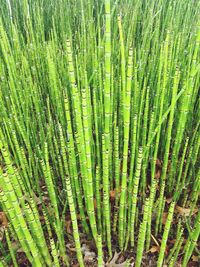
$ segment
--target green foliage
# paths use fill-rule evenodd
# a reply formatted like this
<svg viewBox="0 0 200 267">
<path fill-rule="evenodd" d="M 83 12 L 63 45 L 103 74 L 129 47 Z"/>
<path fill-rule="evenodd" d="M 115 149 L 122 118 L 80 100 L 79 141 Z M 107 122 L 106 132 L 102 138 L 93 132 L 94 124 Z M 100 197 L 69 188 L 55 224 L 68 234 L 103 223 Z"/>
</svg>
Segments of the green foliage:
<svg viewBox="0 0 200 267">
<path fill-rule="evenodd" d="M 136 261 L 136 266 L 141 266 L 143 256 L 158 239 L 162 240 L 157 258 L 157 267 L 167 263 L 173 267 L 177 260 L 182 260 L 182 265 L 186 267 L 194 251 L 200 234 L 199 219 L 196 210 L 199 198 L 200 180 L 200 173 L 198 169 L 200 141 L 200 103 L 199 99 L 200 73 L 200 54 L 199 1 L 147 0 L 101 0 L 97 1 L 71 0 L 46 1 L 32 0 L 2 0 L 0 9 L 0 211 L 9 221 L 1 225 L 4 238 L 0 242 L 0 266 L 18 266 L 18 251 L 12 247 L 14 242 L 22 250 L 31 266 L 71 266 L 67 253 L 66 244 L 74 241 L 79 265 L 84 266 L 82 251 L 83 236 L 93 241 L 98 255 L 98 266 L 103 266 L 105 259 L 104 250 L 112 257 L 116 245 L 122 251 L 131 251 Z M 172 219 L 176 217 L 176 205 L 190 211 L 185 218 L 182 213 L 176 230 Z M 170 238 L 176 239 L 174 245 L 165 259 L 165 252 Z M 66 229 L 66 219 L 71 218 L 73 241 Z M 163 227 L 163 216 L 167 211 L 168 215 Z M 180 250 L 184 255 L 179 259 Z"/>
</svg>

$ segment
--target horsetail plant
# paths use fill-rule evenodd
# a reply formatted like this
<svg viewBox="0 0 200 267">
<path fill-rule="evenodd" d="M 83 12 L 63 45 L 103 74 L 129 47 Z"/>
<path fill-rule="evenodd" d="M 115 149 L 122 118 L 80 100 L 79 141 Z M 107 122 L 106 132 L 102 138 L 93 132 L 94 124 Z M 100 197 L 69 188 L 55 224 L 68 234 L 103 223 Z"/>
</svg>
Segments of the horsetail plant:
<svg viewBox="0 0 200 267">
<path fill-rule="evenodd" d="M 148 262 L 152 249 L 155 244 L 160 248 L 153 264 L 174 266 L 178 260 L 183 266 L 187 266 L 195 255 L 199 233 L 199 215 L 198 211 L 199 193 L 200 103 L 199 99 L 200 57 L 199 43 L 200 39 L 199 17 L 200 3 L 194 0 L 125 1 L 119 0 L 79 1 L 61 0 L 57 1 L 17 0 L 2 0 L 0 10 L 0 266 L 20 266 L 22 259 L 30 266 L 73 266 L 73 264 L 102 266 L 115 259 L 115 249 L 127 254 L 126 266 L 131 265 L 130 260 L 135 259 L 135 266 L 141 266 L 144 253 Z M 83 248 L 88 240 L 97 255 L 89 264 Z M 166 249 L 171 240 L 175 240 L 174 245 L 168 253 Z M 173 226 L 179 220 L 177 229 Z M 75 246 L 75 253 L 69 249 Z"/>
</svg>

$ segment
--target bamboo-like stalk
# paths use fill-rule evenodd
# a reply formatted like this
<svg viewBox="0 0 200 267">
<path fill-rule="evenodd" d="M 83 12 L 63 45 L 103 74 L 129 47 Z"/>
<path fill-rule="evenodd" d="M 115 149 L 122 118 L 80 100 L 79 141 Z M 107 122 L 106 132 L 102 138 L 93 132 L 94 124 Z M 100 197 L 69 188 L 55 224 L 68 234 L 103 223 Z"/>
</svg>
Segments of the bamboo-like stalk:
<svg viewBox="0 0 200 267">
<path fill-rule="evenodd" d="M 174 245 L 169 254 L 168 259 L 167 257 L 167 262 L 169 262 L 169 265 L 173 263 L 172 262 L 176 261 L 178 254 L 176 254 L 180 251 L 180 247 L 183 241 L 183 236 L 182 238 L 183 232 L 183 228 L 182 228 L 180 223 L 179 223 L 177 231 L 177 233 L 176 237 L 177 237 Z"/>
<path fill-rule="evenodd" d="M 135 217 L 136 211 L 137 199 L 139 183 L 140 174 L 141 170 L 142 158 L 142 148 L 139 148 L 138 155 L 137 163 L 136 168 L 134 180 L 133 191 L 132 200 L 131 215 L 130 226 L 131 224 L 130 231 L 130 236 L 131 246 L 134 246 L 134 231 Z"/>
<path fill-rule="evenodd" d="M 158 209 L 157 220 L 157 225 L 160 220 L 162 203 L 164 194 L 165 183 L 167 171 L 167 167 L 169 154 L 170 145 L 171 137 L 171 133 L 173 124 L 175 108 L 175 99 L 177 92 L 179 80 L 179 70 L 176 70 L 176 72 L 174 78 L 174 83 L 172 93 L 172 109 L 170 113 L 170 115 L 167 133 L 167 138 L 165 148 L 164 162 L 163 163 L 161 179 L 161 185 L 160 200 Z M 157 230 L 159 229 L 157 228 L 156 228 Z"/>
<path fill-rule="evenodd" d="M 128 67 L 127 74 L 127 84 L 125 97 L 124 102 L 124 138 L 123 157 L 122 172 L 121 193 L 120 197 L 119 216 L 119 238 L 120 248 L 122 249 L 124 244 L 125 234 L 124 228 L 126 224 L 126 218 L 125 214 L 126 214 L 125 208 L 126 202 L 127 182 L 126 175 L 127 177 L 127 171 L 128 151 L 129 130 L 130 120 L 130 109 L 131 89 L 132 69 L 132 60 L 133 52 L 131 48 L 129 51 Z"/>
<path fill-rule="evenodd" d="M 104 214 L 105 222 L 107 239 L 107 243 L 109 250 L 109 254 L 112 255 L 111 246 L 111 231 L 110 216 L 110 212 L 109 193 L 109 175 L 108 162 L 109 164 L 108 156 L 109 156 L 108 152 L 105 147 L 105 143 L 104 134 L 102 137 L 102 142 L 103 150 L 102 148 L 103 154 L 103 167 L 104 165 L 103 174 L 103 196 Z"/>
<path fill-rule="evenodd" d="M 149 199 L 146 199 L 144 207 L 144 211 L 143 220 L 140 226 L 138 239 L 136 259 L 135 266 L 137 267 L 141 266 L 143 250 L 144 250 L 144 246 L 146 233 L 147 221 L 148 217 L 149 203 Z"/>
<path fill-rule="evenodd" d="M 195 246 L 200 234 L 200 230 L 199 223 L 200 213 L 198 213 L 194 228 L 194 229 L 190 237 L 186 243 L 184 248 L 184 252 L 185 252 L 182 264 L 183 267 L 186 267 L 191 256 Z"/>
<path fill-rule="evenodd" d="M 175 202 L 172 202 L 169 209 L 168 214 L 167 220 L 166 222 L 164 231 L 161 244 L 159 255 L 157 263 L 157 266 L 162 266 L 163 262 L 164 255 L 166 246 L 166 244 L 168 237 L 170 229 L 171 224 L 173 217 L 174 212 Z"/>
<path fill-rule="evenodd" d="M 5 231 L 6 234 L 6 238 L 8 246 L 10 252 L 14 267 L 18 267 L 19 266 L 17 262 L 15 252 L 13 250 L 9 234 L 7 228 Z"/>
<path fill-rule="evenodd" d="M 97 245 L 98 253 L 98 265 L 99 267 L 103 266 L 103 255 L 102 244 L 102 240 L 101 235 L 98 235 L 98 241 Z"/>
<path fill-rule="evenodd" d="M 154 179 L 153 178 L 151 187 L 150 191 L 149 202 L 149 207 L 147 223 L 147 234 L 146 239 L 147 237 L 146 244 L 146 249 L 148 250 L 150 246 L 151 234 L 152 224 L 151 226 L 152 217 L 152 213 L 153 205 L 155 197 L 156 191 L 157 181 Z"/>
<path fill-rule="evenodd" d="M 105 131 L 104 129 L 105 135 L 105 146 L 106 150 L 109 150 L 109 146 L 110 138 L 109 133 L 111 132 L 109 131 L 110 125 L 110 95 L 111 87 L 110 89 L 111 83 L 111 13 L 110 15 L 111 9 L 111 5 L 110 0 L 105 0 L 105 94 L 104 98 L 105 116 Z"/>
<path fill-rule="evenodd" d="M 81 250 L 81 246 L 80 241 L 78 229 L 77 217 L 73 200 L 73 198 L 70 180 L 69 177 L 69 172 L 67 163 L 67 159 L 65 153 L 64 137 L 63 136 L 62 128 L 60 126 L 59 132 L 60 130 L 60 137 L 61 145 L 63 156 L 66 179 L 66 184 L 67 194 L 70 211 L 71 218 L 73 227 L 73 232 L 76 249 L 77 256 L 80 266 L 84 266 L 82 254 Z"/>
</svg>

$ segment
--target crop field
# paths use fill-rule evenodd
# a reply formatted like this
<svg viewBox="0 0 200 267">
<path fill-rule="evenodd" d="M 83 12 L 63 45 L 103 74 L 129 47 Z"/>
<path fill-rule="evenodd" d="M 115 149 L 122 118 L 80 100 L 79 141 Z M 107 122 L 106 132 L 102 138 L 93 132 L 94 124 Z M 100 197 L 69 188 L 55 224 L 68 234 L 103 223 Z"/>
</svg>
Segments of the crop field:
<svg viewBox="0 0 200 267">
<path fill-rule="evenodd" d="M 200 234 L 200 79 L 200 1 L 194 0 L 0 0 L 0 267 L 84 267 L 155 267 L 190 267 L 199 266 L 200 258 L 199 238 Z"/>
</svg>

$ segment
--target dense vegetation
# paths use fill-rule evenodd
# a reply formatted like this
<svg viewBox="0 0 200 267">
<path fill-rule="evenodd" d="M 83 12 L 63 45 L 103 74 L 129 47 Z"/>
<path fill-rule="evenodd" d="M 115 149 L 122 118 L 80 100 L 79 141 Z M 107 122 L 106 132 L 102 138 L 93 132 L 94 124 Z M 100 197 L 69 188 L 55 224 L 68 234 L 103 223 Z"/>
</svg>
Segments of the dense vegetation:
<svg viewBox="0 0 200 267">
<path fill-rule="evenodd" d="M 133 256 L 136 267 L 142 266 L 142 258 L 155 243 L 159 248 L 156 255 L 156 266 L 175 266 L 176 261 L 181 262 L 181 266 L 186 267 L 193 253 L 200 254 L 196 243 L 200 233 L 200 213 L 197 209 L 200 187 L 199 151 L 200 143 L 200 102 L 199 98 L 200 74 L 200 2 L 193 0 L 59 0 L 1 0 L 0 11 L 0 210 L 1 214 L 0 231 L 0 267 L 9 266 L 20 266 L 18 253 L 24 254 L 31 266 L 73 266 L 67 252 L 66 244 L 74 242 L 78 261 L 81 267 L 85 265 L 82 252 L 83 236 L 94 243 L 96 247 L 98 266 L 103 266 L 106 261 L 113 256 L 114 250 L 127 251 Z M 66 219 L 71 217 L 73 241 L 66 229 Z M 174 239 L 173 245 L 168 246 L 168 241 Z M 163 223 L 163 214 L 167 217 Z"/>
</svg>

